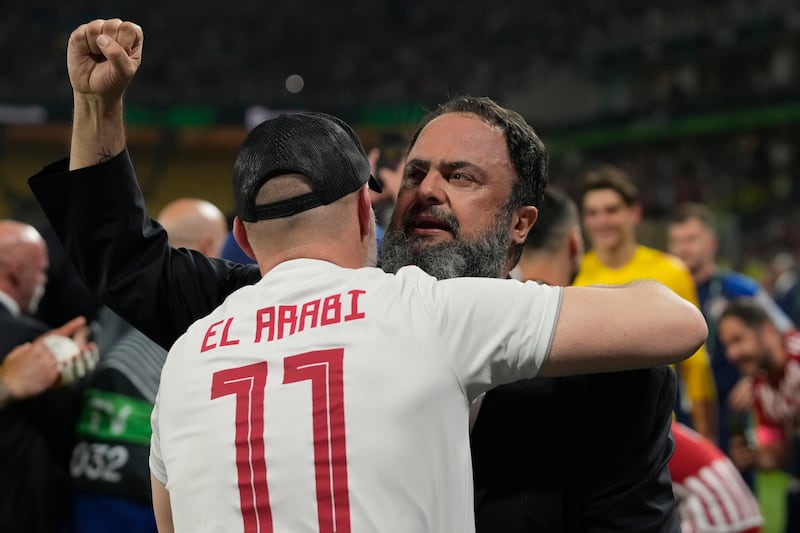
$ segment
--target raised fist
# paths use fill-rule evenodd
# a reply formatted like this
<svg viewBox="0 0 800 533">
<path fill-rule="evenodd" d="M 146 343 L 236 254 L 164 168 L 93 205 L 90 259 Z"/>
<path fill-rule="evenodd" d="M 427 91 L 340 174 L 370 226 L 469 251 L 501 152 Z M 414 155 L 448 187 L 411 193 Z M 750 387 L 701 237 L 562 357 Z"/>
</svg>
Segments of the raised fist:
<svg viewBox="0 0 800 533">
<path fill-rule="evenodd" d="M 82 25 L 72 32 L 68 41 L 67 62 L 69 76 L 74 93 L 101 99 L 119 99 L 140 65 L 142 56 L 143 34 L 141 27 L 134 23 L 117 19 L 98 19 Z"/>
</svg>

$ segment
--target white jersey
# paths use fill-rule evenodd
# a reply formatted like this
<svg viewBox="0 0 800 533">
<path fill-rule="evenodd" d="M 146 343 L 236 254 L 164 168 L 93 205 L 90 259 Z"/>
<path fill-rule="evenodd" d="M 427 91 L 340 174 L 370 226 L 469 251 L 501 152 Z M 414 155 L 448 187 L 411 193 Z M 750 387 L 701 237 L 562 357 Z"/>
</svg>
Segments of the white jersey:
<svg viewBox="0 0 800 533">
<path fill-rule="evenodd" d="M 151 472 L 169 491 L 176 532 L 340 533 L 395 532 L 467 533 L 474 530 L 472 475 L 468 433 L 469 402 L 491 386 L 534 376 L 547 358 L 561 300 L 561 289 L 518 281 L 466 278 L 438 281 L 414 267 L 405 267 L 395 276 L 374 268 L 345 269 L 323 261 L 303 259 L 281 263 L 255 285 L 235 291 L 217 310 L 194 324 L 174 345 L 163 369 L 159 393 L 152 416 Z"/>
</svg>

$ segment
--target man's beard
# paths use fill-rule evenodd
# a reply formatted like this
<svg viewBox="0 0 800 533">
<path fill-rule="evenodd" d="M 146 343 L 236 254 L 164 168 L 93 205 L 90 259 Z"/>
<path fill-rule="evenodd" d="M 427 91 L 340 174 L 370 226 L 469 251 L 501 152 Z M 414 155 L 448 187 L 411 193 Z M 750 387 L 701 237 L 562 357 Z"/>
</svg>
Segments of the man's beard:
<svg viewBox="0 0 800 533">
<path fill-rule="evenodd" d="M 494 226 L 485 233 L 468 241 L 460 239 L 458 222 L 451 214 L 437 207 L 432 207 L 426 211 L 448 223 L 453 236 L 453 241 L 427 245 L 425 237 L 407 237 L 403 228 L 407 226 L 411 213 L 406 213 L 400 229 L 387 229 L 383 237 L 381 252 L 381 266 L 385 272 L 395 273 L 404 266 L 415 265 L 430 275 L 438 279 L 447 279 L 461 277 L 477 277 L 496 278 L 501 276 L 506 265 L 511 244 L 509 229 L 513 211 L 506 208 L 501 209 Z"/>
</svg>

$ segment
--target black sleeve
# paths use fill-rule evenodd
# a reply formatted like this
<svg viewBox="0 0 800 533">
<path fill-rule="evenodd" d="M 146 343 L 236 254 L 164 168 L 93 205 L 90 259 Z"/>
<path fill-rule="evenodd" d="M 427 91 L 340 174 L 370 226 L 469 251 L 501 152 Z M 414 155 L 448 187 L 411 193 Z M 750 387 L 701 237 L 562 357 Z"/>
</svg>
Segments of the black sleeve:
<svg viewBox="0 0 800 533">
<path fill-rule="evenodd" d="M 150 218 L 128 154 L 126 150 L 107 162 L 70 172 L 67 159 L 49 165 L 28 180 L 30 187 L 84 282 L 103 302 L 137 328 L 166 349 L 196 320 L 212 311 L 233 291 L 261 279 L 256 265 L 239 265 L 219 259 L 208 258 L 195 251 L 170 248 L 165 230 Z"/>
</svg>

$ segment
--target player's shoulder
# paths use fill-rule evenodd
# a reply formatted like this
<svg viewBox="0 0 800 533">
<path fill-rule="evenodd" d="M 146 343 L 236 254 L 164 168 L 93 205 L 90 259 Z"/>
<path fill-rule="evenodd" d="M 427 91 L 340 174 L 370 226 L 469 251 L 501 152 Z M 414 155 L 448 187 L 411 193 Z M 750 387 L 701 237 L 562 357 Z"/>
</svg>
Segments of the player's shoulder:
<svg viewBox="0 0 800 533">
<path fill-rule="evenodd" d="M 634 257 L 642 263 L 646 264 L 651 268 L 656 268 L 668 273 L 673 273 L 681 275 L 689 275 L 688 269 L 683 261 L 678 257 L 664 251 L 642 245 L 641 244 L 638 248 Z"/>
<path fill-rule="evenodd" d="M 437 279 L 428 274 L 418 267 L 414 265 L 409 265 L 401 268 L 394 274 L 386 273 L 385 274 L 388 278 L 396 280 L 402 283 L 414 282 L 418 281 L 433 282 Z"/>
<path fill-rule="evenodd" d="M 694 287 L 690 272 L 683 262 L 678 257 L 657 249 L 646 246 L 640 244 L 635 253 L 632 262 L 635 268 L 641 275 L 640 277 L 655 279 L 681 293 L 681 289 L 677 287 Z"/>
</svg>

